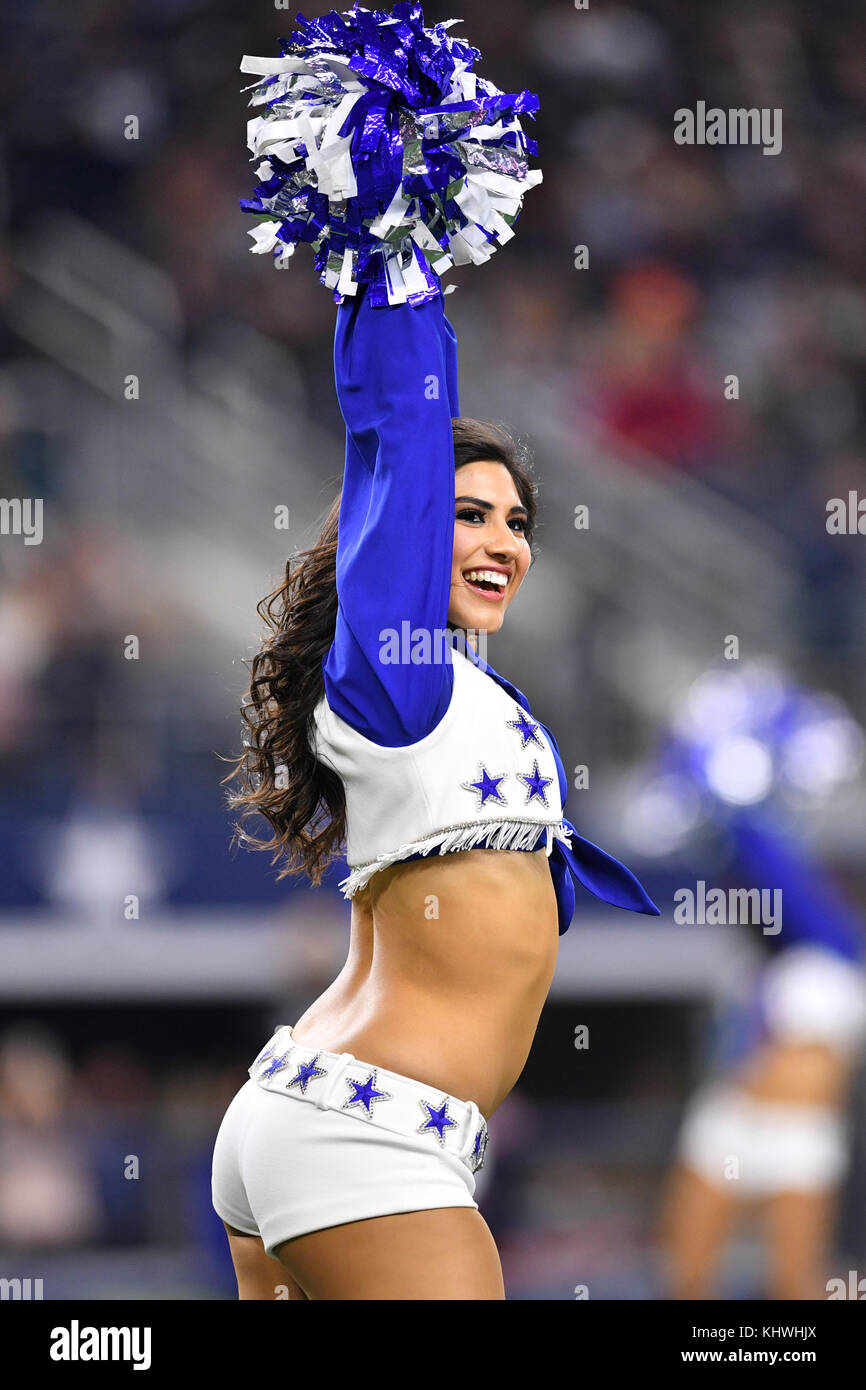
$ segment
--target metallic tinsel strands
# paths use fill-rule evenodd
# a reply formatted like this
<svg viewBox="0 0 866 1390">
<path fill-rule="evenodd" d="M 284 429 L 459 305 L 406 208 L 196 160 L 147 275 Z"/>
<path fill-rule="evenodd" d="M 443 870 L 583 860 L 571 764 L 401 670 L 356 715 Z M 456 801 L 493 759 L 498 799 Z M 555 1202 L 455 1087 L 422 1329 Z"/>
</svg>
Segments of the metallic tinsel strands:
<svg viewBox="0 0 866 1390">
<path fill-rule="evenodd" d="M 265 110 L 248 122 L 248 146 L 258 163 L 255 197 L 239 200 L 242 210 L 261 219 L 251 234 L 254 253 L 290 257 L 300 241 L 312 244 L 321 282 L 333 290 L 337 304 L 366 284 L 374 307 L 406 302 L 417 306 L 439 295 L 438 277 L 455 265 L 484 262 L 510 237 L 526 191 L 541 182 L 542 171 L 528 169 L 528 158 L 537 154 L 537 144 L 525 135 L 517 116 L 536 112 L 539 98 L 528 91 L 508 95 L 471 71 L 480 51 L 446 33 L 458 18 L 425 28 L 421 4 L 405 2 L 388 13 L 357 6 L 310 21 L 301 15 L 279 58 L 244 56 L 240 70 L 258 75 L 249 104 Z"/>
</svg>

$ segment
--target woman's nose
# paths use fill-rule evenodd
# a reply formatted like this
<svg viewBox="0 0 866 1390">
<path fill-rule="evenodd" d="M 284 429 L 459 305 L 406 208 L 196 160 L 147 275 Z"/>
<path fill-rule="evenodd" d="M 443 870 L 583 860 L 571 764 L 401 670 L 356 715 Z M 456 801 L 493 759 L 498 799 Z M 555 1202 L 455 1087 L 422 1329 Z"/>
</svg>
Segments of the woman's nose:
<svg viewBox="0 0 866 1390">
<path fill-rule="evenodd" d="M 519 539 L 507 525 L 495 532 L 488 542 L 486 549 L 492 555 L 501 555 L 514 559 L 519 552 Z"/>
</svg>

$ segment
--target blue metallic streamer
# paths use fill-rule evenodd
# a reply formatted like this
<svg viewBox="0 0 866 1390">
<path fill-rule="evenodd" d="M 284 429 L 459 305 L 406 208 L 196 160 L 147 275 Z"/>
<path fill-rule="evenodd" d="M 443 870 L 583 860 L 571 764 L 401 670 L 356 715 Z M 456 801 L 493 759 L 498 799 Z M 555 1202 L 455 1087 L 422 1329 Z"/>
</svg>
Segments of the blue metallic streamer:
<svg viewBox="0 0 866 1390">
<path fill-rule="evenodd" d="M 242 212 L 279 223 L 274 254 L 303 241 L 315 245 L 315 266 L 340 304 L 344 296 L 334 287 L 347 251 L 352 252 L 351 285 L 368 284 L 372 304 L 385 306 L 397 297 L 388 267 L 420 272 L 425 288 L 408 294 L 408 302 L 422 304 L 440 293 L 438 275 L 451 264 L 452 238 L 474 226 L 483 233 L 487 251 L 471 255 L 482 260 L 516 219 L 525 190 L 540 179 L 540 173 L 530 174 L 527 157 L 537 155 L 537 143 L 527 138 L 516 117 L 536 114 L 540 100 L 532 92 L 505 93 L 478 76 L 473 96 L 465 96 L 464 73 L 471 73 L 481 51 L 447 32 L 456 19 L 425 27 L 422 4 L 399 0 L 390 14 L 358 5 L 310 20 L 301 13 L 288 41 L 280 40 L 280 56 L 300 58 L 308 67 L 299 85 L 294 74 L 268 73 L 255 82 L 250 102 L 263 108 L 262 134 L 270 122 L 292 120 L 308 109 L 316 121 L 333 113 L 346 95 L 345 80 L 358 80 L 364 88 L 336 134 L 350 141 L 349 153 L 357 191 L 351 198 L 318 193 L 318 154 L 299 139 L 283 141 L 278 155 L 265 150 L 253 156 L 269 160 L 252 198 L 238 200 Z M 397 223 L 379 235 L 370 228 L 392 205 L 398 192 L 410 202 Z M 428 229 L 441 251 L 424 250 L 410 233 L 420 224 Z M 492 224 L 488 209 L 501 197 L 506 210 Z M 457 204 L 454 196 L 462 187 L 469 190 L 469 200 Z M 513 196 L 502 192 L 502 177 L 513 180 Z M 333 57 L 341 58 L 346 68 L 328 66 Z M 477 127 L 488 128 L 483 138 L 474 134 Z M 487 171 L 501 182 L 486 183 Z M 441 263 L 434 273 L 429 256 Z"/>
</svg>

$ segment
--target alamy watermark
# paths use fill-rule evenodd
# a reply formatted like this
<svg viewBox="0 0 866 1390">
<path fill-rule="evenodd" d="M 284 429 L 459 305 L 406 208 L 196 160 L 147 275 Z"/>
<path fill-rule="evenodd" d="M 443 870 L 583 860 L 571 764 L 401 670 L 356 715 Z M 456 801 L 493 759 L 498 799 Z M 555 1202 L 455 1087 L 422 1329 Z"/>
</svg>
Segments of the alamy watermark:
<svg viewBox="0 0 866 1390">
<path fill-rule="evenodd" d="M 131 1361 L 134 1371 L 150 1369 L 151 1364 L 151 1345 L 152 1331 L 149 1326 L 81 1326 L 77 1319 L 72 1319 L 69 1326 L 60 1325 L 52 1328 L 49 1355 L 53 1361 Z"/>
<path fill-rule="evenodd" d="M 763 935 L 776 935 L 782 930 L 782 889 L 736 888 L 707 888 L 705 880 L 699 880 L 694 888 L 678 888 L 674 894 L 675 909 L 673 914 L 675 923 L 691 925 L 762 925 Z"/>
<path fill-rule="evenodd" d="M 866 1300 L 866 1276 L 861 1276 L 859 1271 L 853 1269 L 848 1271 L 847 1280 L 843 1277 L 831 1277 L 825 1285 L 828 1301 L 845 1300 L 862 1301 Z"/>
<path fill-rule="evenodd" d="M 43 498 L 0 498 L 0 535 L 23 535 L 25 545 L 40 545 L 43 538 Z"/>
<path fill-rule="evenodd" d="M 713 107 L 708 109 L 705 101 L 699 100 L 694 111 L 689 108 L 678 108 L 674 114 L 674 142 L 681 145 L 761 145 L 763 155 L 778 155 L 782 148 L 782 108 L 732 108 L 727 110 Z"/>
<path fill-rule="evenodd" d="M 465 656 L 470 654 L 467 648 L 471 647 L 482 660 L 486 662 L 487 638 L 487 629 L 437 629 L 413 628 L 408 620 L 403 620 L 399 631 L 394 628 L 386 628 L 379 631 L 379 662 L 384 665 L 440 665 L 450 663 L 452 649 L 461 650 Z"/>
<path fill-rule="evenodd" d="M 0 1277 L 0 1301 L 15 1300 L 26 1301 L 43 1299 L 43 1278 Z"/>
<path fill-rule="evenodd" d="M 866 535 L 866 497 L 860 497 L 856 490 L 851 489 L 846 498 L 830 498 L 825 505 L 827 514 L 825 525 L 827 533 L 831 535 Z"/>
</svg>

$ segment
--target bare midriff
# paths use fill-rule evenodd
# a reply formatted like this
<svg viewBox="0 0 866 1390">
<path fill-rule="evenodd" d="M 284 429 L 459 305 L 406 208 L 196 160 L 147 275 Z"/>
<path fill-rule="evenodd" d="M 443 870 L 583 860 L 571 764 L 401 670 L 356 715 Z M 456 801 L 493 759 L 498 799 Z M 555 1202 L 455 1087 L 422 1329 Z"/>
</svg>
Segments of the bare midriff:
<svg viewBox="0 0 866 1390">
<path fill-rule="evenodd" d="M 380 870 L 352 901 L 350 949 L 341 974 L 292 1027 L 296 1042 L 329 1052 L 349 1052 L 360 1060 L 418 1080 L 460 1100 L 472 1100 L 488 1118 L 513 1087 L 525 1065 L 554 973 L 558 947 L 558 904 L 544 847 L 535 852 L 477 849 L 432 856 Z"/>
</svg>

